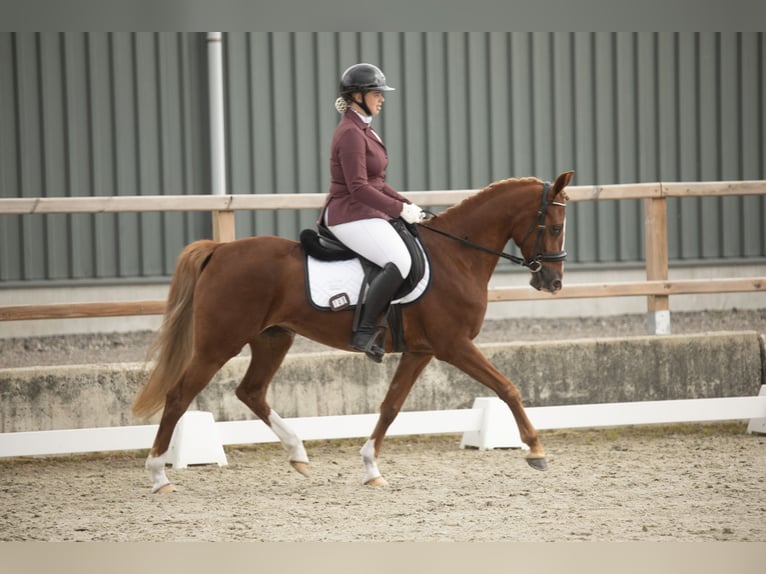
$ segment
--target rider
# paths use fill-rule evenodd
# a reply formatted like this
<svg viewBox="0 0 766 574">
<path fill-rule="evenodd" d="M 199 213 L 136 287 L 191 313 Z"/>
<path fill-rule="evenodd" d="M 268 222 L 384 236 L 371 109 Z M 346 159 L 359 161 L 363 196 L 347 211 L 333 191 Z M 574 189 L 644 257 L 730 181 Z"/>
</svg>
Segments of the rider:
<svg viewBox="0 0 766 574">
<path fill-rule="evenodd" d="M 377 322 L 411 269 L 411 260 L 407 247 L 389 221 L 398 217 L 411 224 L 421 220 L 425 215 L 420 208 L 386 184 L 387 152 L 381 138 L 370 126 L 372 119 L 380 113 L 384 101 L 383 92 L 395 90 L 387 85 L 385 76 L 378 67 L 364 62 L 350 67 L 342 74 L 339 90 L 340 96 L 335 103 L 336 110 L 343 115 L 335 131 L 331 145 L 330 168 L 331 181 L 328 195 L 319 218 L 341 242 L 361 256 L 382 268 L 368 288 L 359 326 L 350 343 L 351 348 L 364 352 L 376 362 L 381 362 L 384 350 L 377 342 L 378 334 Z"/>
</svg>

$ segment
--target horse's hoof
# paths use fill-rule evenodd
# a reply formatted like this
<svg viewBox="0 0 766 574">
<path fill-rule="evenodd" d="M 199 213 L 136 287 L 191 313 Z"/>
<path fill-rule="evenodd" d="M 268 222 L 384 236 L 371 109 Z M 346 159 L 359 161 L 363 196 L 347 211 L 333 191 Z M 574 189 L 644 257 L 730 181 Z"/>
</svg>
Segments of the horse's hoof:
<svg viewBox="0 0 766 574">
<path fill-rule="evenodd" d="M 547 463 L 544 457 L 538 458 L 527 458 L 526 460 L 529 465 L 533 468 L 537 470 L 543 471 L 547 470 Z"/>
<path fill-rule="evenodd" d="M 310 475 L 309 471 L 309 467 L 308 463 L 297 461 L 290 461 L 290 463 L 295 470 L 302 475 L 306 477 Z"/>
<path fill-rule="evenodd" d="M 171 493 L 176 491 L 176 487 L 171 483 L 168 483 L 159 488 L 153 493 L 158 494 L 166 494 Z"/>
<path fill-rule="evenodd" d="M 379 487 L 383 487 L 388 486 L 388 482 L 381 476 L 379 476 L 368 480 L 365 484 L 366 486 Z"/>
</svg>

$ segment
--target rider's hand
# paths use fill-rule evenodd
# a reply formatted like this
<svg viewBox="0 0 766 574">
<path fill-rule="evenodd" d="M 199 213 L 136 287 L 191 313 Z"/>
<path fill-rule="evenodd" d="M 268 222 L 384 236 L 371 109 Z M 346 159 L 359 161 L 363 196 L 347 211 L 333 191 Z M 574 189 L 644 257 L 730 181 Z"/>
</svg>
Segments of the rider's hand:
<svg viewBox="0 0 766 574">
<path fill-rule="evenodd" d="M 411 224 L 417 223 L 425 218 L 425 214 L 422 209 L 413 203 L 403 203 L 401 212 L 400 216 L 406 223 Z"/>
</svg>

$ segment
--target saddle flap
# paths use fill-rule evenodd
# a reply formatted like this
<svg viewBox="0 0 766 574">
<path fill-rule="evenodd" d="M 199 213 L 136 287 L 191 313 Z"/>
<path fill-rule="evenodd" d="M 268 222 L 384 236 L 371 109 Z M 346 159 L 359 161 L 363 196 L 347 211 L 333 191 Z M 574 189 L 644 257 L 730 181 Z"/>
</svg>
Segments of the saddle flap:
<svg viewBox="0 0 766 574">
<path fill-rule="evenodd" d="M 426 268 L 426 253 L 417 239 L 417 231 L 415 226 L 410 226 L 400 219 L 390 220 L 391 224 L 398 233 L 404 242 L 409 252 L 411 260 L 411 269 L 409 275 L 405 279 L 403 285 L 395 295 L 395 299 L 401 298 L 414 289 L 424 276 Z"/>
</svg>

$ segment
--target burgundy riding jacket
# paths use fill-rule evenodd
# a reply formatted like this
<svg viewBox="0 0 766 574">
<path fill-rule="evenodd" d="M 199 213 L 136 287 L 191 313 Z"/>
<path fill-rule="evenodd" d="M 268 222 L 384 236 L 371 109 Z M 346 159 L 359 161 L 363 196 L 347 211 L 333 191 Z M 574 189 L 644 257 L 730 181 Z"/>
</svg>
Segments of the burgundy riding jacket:
<svg viewBox="0 0 766 574">
<path fill-rule="evenodd" d="M 411 203 L 387 184 L 385 180 L 385 171 L 388 162 L 386 148 L 370 127 L 350 108 L 345 113 L 336 129 L 331 143 L 330 174 L 331 180 L 328 197 L 318 221 L 323 222 L 325 210 L 328 210 L 328 225 L 334 225 L 367 218 L 380 218 L 389 219 L 398 217 L 401 212 L 402 203 Z"/>
</svg>

